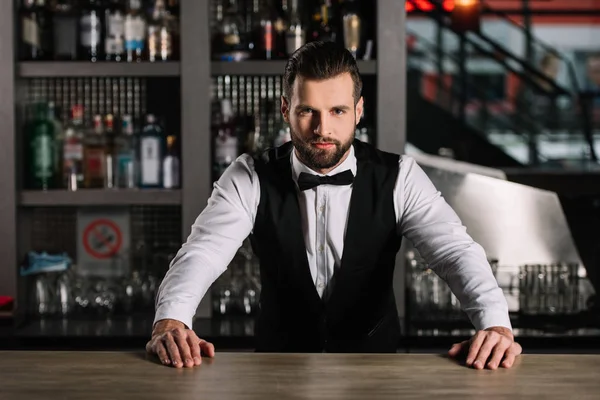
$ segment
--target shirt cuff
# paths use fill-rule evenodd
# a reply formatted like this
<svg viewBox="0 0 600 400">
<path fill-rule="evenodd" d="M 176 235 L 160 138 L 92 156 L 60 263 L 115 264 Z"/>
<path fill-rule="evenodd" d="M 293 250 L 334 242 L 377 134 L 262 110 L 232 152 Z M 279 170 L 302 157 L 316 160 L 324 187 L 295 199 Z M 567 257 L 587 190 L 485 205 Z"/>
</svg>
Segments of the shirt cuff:
<svg viewBox="0 0 600 400">
<path fill-rule="evenodd" d="M 483 330 L 487 329 L 491 327 L 506 327 L 512 331 L 512 327 L 511 323 L 510 318 L 507 312 L 495 310 L 482 310 L 475 313 L 471 318 L 471 320 L 476 330 Z"/>
<path fill-rule="evenodd" d="M 156 311 L 154 320 L 153 325 L 157 322 L 164 319 L 170 319 L 182 322 L 188 329 L 192 329 L 193 325 L 193 318 L 196 312 L 195 308 L 190 307 L 188 304 L 180 303 L 166 303 L 158 306 Z"/>
</svg>

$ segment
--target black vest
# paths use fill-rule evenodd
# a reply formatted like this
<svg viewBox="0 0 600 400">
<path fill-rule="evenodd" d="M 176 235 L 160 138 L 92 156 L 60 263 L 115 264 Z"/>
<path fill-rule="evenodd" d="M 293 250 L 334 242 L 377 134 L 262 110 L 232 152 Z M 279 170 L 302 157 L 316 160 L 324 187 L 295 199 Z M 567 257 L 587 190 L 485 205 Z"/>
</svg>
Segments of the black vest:
<svg viewBox="0 0 600 400">
<path fill-rule="evenodd" d="M 251 241 L 255 253 L 259 259 L 262 287 L 260 299 L 260 309 L 256 325 L 256 350 L 276 352 L 395 352 L 400 338 L 400 329 L 393 288 L 393 277 L 396 255 L 401 245 L 401 237 L 398 233 L 393 200 L 393 190 L 397 179 L 399 156 L 377 150 L 373 146 L 354 140 L 354 147 L 357 160 L 357 169 L 351 197 L 342 261 L 331 280 L 332 289 L 325 301 L 318 295 L 309 268 L 302 229 L 296 184 L 293 180 L 290 156 L 293 148 L 290 142 L 280 147 L 269 150 L 255 161 L 255 169 L 259 178 L 261 195 Z"/>
</svg>

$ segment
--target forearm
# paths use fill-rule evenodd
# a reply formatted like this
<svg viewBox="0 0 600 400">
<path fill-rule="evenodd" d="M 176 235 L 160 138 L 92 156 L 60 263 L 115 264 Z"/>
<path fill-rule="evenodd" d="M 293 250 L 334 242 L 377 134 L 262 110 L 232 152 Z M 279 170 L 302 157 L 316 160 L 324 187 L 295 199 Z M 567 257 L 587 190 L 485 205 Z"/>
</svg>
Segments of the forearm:
<svg viewBox="0 0 600 400">
<path fill-rule="evenodd" d="M 199 216 L 192 227 L 192 232 L 172 262 L 168 271 L 160 286 L 157 296 L 155 322 L 164 319 L 171 319 L 180 321 L 190 328 L 198 305 L 213 283 L 225 270 L 252 229 L 260 192 L 255 174 L 248 158 L 240 157 L 225 172 L 216 184 L 206 208 Z"/>
<path fill-rule="evenodd" d="M 187 328 L 192 328 L 192 320 L 199 303 L 208 291 L 212 284 L 226 268 L 218 267 L 205 256 L 199 248 L 195 251 L 187 252 L 184 246 L 175 260 L 162 282 L 159 288 L 156 300 L 156 312 L 154 322 L 166 319 L 172 319 L 182 322 Z"/>
<path fill-rule="evenodd" d="M 447 282 L 450 288 L 459 300 L 463 309 L 477 330 L 483 330 L 494 326 L 512 329 L 509 317 L 506 299 L 492 272 L 483 250 L 477 243 L 471 241 L 471 245 L 460 250 L 437 268 L 436 272 Z"/>
</svg>

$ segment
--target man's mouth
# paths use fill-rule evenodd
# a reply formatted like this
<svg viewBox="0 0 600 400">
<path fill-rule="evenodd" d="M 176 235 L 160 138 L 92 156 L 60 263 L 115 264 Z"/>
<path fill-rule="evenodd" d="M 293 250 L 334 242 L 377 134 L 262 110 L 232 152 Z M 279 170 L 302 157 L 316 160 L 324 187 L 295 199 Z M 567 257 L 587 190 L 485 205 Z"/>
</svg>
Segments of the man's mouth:
<svg viewBox="0 0 600 400">
<path fill-rule="evenodd" d="M 320 149 L 327 149 L 335 146 L 335 143 L 327 142 L 316 142 L 318 143 L 313 143 L 313 147 L 314 146 Z"/>
</svg>

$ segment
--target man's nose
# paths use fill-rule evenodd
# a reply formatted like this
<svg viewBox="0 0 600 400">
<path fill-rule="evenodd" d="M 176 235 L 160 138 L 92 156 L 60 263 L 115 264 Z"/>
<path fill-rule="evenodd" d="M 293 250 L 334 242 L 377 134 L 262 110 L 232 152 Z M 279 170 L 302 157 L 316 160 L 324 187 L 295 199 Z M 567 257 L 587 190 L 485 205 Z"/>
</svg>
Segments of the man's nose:
<svg viewBox="0 0 600 400">
<path fill-rule="evenodd" d="M 321 114 L 315 117 L 314 120 L 314 133 L 320 136 L 326 136 L 330 134 L 329 119 L 327 114 L 325 113 L 321 113 Z"/>
</svg>

